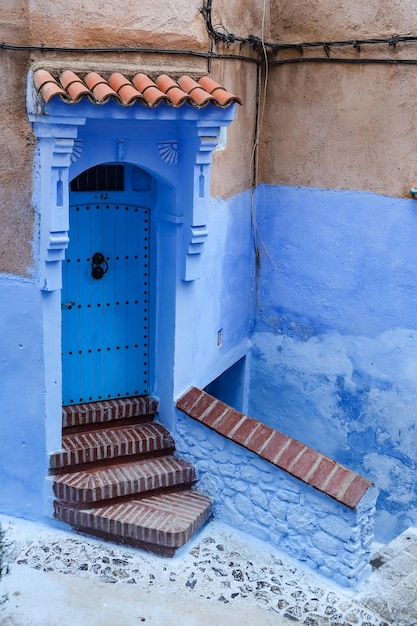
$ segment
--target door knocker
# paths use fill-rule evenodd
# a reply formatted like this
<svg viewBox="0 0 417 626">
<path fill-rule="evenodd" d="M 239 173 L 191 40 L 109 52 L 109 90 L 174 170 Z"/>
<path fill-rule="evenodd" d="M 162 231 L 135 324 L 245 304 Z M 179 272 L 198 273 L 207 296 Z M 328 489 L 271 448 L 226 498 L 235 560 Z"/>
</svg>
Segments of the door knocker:
<svg viewBox="0 0 417 626">
<path fill-rule="evenodd" d="M 104 256 L 101 252 L 95 252 L 92 258 L 92 265 L 91 274 L 94 279 L 100 280 L 108 270 L 108 264 Z"/>
</svg>

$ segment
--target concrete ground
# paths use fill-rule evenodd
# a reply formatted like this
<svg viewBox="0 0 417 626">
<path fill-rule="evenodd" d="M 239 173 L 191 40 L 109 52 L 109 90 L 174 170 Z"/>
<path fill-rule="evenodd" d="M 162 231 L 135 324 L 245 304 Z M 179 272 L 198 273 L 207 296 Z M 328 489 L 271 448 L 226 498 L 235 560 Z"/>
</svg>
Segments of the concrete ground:
<svg viewBox="0 0 417 626">
<path fill-rule="evenodd" d="M 0 596 L 8 597 L 0 606 L 0 624 L 6 626 L 128 626 L 145 623 L 154 626 L 269 626 L 281 626 L 296 622 L 312 626 L 413 626 L 417 625 L 417 531 L 410 529 L 386 547 L 380 549 L 374 560 L 375 569 L 370 579 L 355 591 L 348 591 L 315 574 L 268 545 L 215 521 L 207 525 L 193 540 L 171 559 L 159 557 L 137 550 L 98 541 L 65 530 L 0 516 L 0 522 L 12 545 L 9 556 L 10 572 L 0 581 Z"/>
<path fill-rule="evenodd" d="M 25 572 L 21 569 L 7 581 L 7 588 L 11 596 L 1 622 L 5 626 L 108 626 L 146 624 L 154 626 L 173 624 L 194 626 L 238 623 L 246 626 L 260 624 L 281 625 L 290 624 L 288 620 L 279 616 L 269 615 L 261 608 L 254 606 L 237 609 L 219 603 L 209 602 L 195 598 L 191 600 L 185 596 L 166 595 L 163 590 L 134 590 L 126 585 L 109 588 L 108 584 L 57 573 L 48 573 L 35 571 Z"/>
</svg>

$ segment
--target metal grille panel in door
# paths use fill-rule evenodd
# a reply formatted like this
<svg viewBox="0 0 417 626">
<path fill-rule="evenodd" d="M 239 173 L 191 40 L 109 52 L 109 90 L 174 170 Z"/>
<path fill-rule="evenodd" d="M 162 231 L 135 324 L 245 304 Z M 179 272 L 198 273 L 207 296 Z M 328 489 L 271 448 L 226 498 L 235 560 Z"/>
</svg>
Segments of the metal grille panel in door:
<svg viewBox="0 0 417 626">
<path fill-rule="evenodd" d="M 62 344 L 63 404 L 69 404 L 134 395 L 144 395 L 148 393 L 149 278 L 149 209 L 125 204 L 79 204 L 70 206 L 70 240 L 63 271 L 62 316 Z"/>
</svg>

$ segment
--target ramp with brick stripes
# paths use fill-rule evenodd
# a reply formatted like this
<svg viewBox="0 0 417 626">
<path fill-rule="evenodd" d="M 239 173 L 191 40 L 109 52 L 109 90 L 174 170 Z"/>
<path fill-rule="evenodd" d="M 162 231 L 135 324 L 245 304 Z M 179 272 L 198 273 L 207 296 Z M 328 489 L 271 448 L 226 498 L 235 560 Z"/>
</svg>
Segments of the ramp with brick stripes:
<svg viewBox="0 0 417 626">
<path fill-rule="evenodd" d="M 210 518 L 212 507 L 211 499 L 192 488 L 196 472 L 191 464 L 174 456 L 175 444 L 169 432 L 161 425 L 153 421 L 158 405 L 154 398 L 142 397 L 69 406 L 63 408 L 63 428 L 62 449 L 50 457 L 51 479 L 53 484 L 55 517 L 77 530 L 110 540 L 143 548 L 164 555 L 171 556 Z"/>
<path fill-rule="evenodd" d="M 332 498 L 351 509 L 355 509 L 368 490 L 373 486 L 370 481 L 332 459 L 314 450 L 308 446 L 235 409 L 196 387 L 191 387 L 177 402 L 177 408 L 195 420 L 203 424 L 226 438 L 258 455 L 262 459 Z"/>
</svg>

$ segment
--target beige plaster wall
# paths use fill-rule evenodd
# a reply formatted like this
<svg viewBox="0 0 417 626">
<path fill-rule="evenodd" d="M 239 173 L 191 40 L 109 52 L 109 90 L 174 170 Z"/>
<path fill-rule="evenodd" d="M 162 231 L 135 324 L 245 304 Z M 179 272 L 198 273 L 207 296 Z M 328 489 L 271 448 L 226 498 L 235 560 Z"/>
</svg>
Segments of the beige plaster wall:
<svg viewBox="0 0 417 626">
<path fill-rule="evenodd" d="M 352 0 L 348 2 L 341 0 L 271 0 L 271 36 L 274 41 L 289 42 L 332 40 L 373 37 L 388 37 L 394 34 L 412 34 L 417 23 L 417 4 L 412 0 L 402 0 L 394 2 L 390 0 Z"/>
<path fill-rule="evenodd" d="M 253 179 L 253 152 L 257 99 L 257 64 L 244 61 L 213 61 L 212 66 L 213 77 L 242 99 L 244 106 L 237 106 L 236 118 L 227 131 L 226 150 L 214 153 L 211 183 L 211 192 L 213 196 L 227 197 L 241 192 L 251 187 Z M 238 37 L 253 35 L 261 37 L 262 32 L 267 40 L 270 36 L 270 0 L 213 0 L 212 23 L 217 30 L 231 33 Z M 214 47 L 215 53 L 239 54 L 254 58 L 259 57 L 248 45 L 241 47 L 237 44 L 229 46 L 219 43 Z"/>
<path fill-rule="evenodd" d="M 28 64 L 24 58 L 18 63 L 10 61 L 10 54 L 4 53 L 0 55 L 0 74 L 2 82 L 0 93 L 0 197 L 0 272 L 26 274 L 33 263 L 32 254 L 33 223 L 34 215 L 32 204 L 32 164 L 34 143 L 24 107 L 13 105 L 21 100 L 22 93 L 25 93 Z M 16 73 L 8 73 L 12 65 Z"/>
<path fill-rule="evenodd" d="M 32 203 L 33 153 L 35 145 L 26 111 L 26 76 L 30 67 L 42 65 L 58 69 L 70 67 L 81 71 L 107 67 L 114 70 L 203 74 L 208 72 L 207 59 L 186 56 L 153 54 L 64 54 L 57 52 L 15 52 L 0 50 L 0 128 L 0 272 L 31 276 L 36 254 L 36 226 Z M 0 41 L 12 44 L 85 47 L 98 46 L 132 46 L 170 48 L 203 51 L 209 50 L 209 42 L 204 21 L 200 13 L 203 0 L 128 0 L 121 5 L 111 0 L 92 2 L 88 0 L 74 0 L 64 3 L 53 0 L 3 0 L 0 28 Z M 212 173 L 212 194 L 225 197 L 239 192 L 251 185 L 250 154 L 254 128 L 256 66 L 239 61 L 214 61 L 211 68 L 212 76 L 245 101 L 229 131 L 227 149 L 215 155 Z M 265 3 L 269 17 L 269 0 L 214 0 L 214 23 L 224 23 L 227 29 L 243 36 L 254 30 L 260 30 L 262 23 L 262 9 Z M 233 50 L 222 48 L 226 53 L 239 52 L 238 46 Z"/>
<path fill-rule="evenodd" d="M 345 189 L 365 190 L 392 196 L 410 197 L 409 189 L 417 184 L 416 134 L 417 108 L 417 67 L 318 65 L 283 65 L 271 71 L 268 91 L 269 105 L 266 110 L 261 157 L 262 161 L 262 180 L 267 183 Z"/>
<path fill-rule="evenodd" d="M 231 196 L 251 187 L 252 181 L 252 166 L 251 159 L 255 129 L 256 85 L 256 66 L 242 62 L 228 62 L 223 64 L 216 62 L 213 66 L 213 75 L 217 75 L 221 82 L 232 92 L 240 96 L 243 102 L 243 106 L 237 105 L 236 117 L 227 130 L 226 148 L 221 151 L 216 151 L 213 156 L 213 162 L 211 176 L 211 194 L 215 197 L 226 197 Z"/>
<path fill-rule="evenodd" d="M 238 106 L 235 120 L 227 131 L 227 142 L 225 151 L 214 153 L 211 184 L 212 195 L 226 197 L 240 192 L 251 187 L 253 178 L 253 149 L 255 134 L 255 128 L 257 93 L 257 69 L 254 63 L 230 61 L 218 61 L 213 64 L 213 72 L 228 89 L 239 96 L 243 102 L 243 106 Z M 270 38 L 270 0 L 235 0 L 225 1 L 213 0 L 213 25 L 220 31 L 222 25 L 226 31 L 240 37 L 251 35 L 261 36 L 263 30 L 266 39 Z M 232 53 L 241 54 L 258 58 L 248 45 L 241 48 L 237 45 L 226 46 L 218 43 L 215 48 L 216 52 L 228 54 Z"/>
<path fill-rule="evenodd" d="M 263 125 L 261 160 L 262 181 L 269 183 L 371 191 L 392 196 L 410 197 L 409 189 L 417 183 L 417 160 L 414 156 L 417 114 L 417 66 L 364 65 L 297 63 L 270 67 L 268 86 L 268 104 Z M 271 36 L 282 42 L 322 41 L 374 37 L 388 37 L 394 34 L 417 34 L 412 28 L 417 22 L 417 5 L 409 0 L 394 4 L 385 0 L 348 3 L 337 0 L 313 0 L 309 2 L 272 0 Z M 350 48 L 333 48 L 330 53 L 332 57 L 417 59 L 417 44 L 400 44 L 394 49 L 386 45 L 365 48 L 359 53 Z M 305 51 L 305 56 L 325 56 L 323 50 Z M 293 53 L 280 52 L 278 58 L 282 59 L 297 56 Z"/>
<path fill-rule="evenodd" d="M 27 119 L 25 103 L 26 77 L 29 65 L 29 57 L 27 53 L 17 53 L 0 50 L 0 77 L 1 81 L 0 98 L 0 263 L 0 272 L 26 274 L 32 264 L 33 212 L 31 198 L 33 145 L 32 134 Z M 0 41 L 22 44 L 27 43 L 29 35 L 29 26 L 26 0 L 3 0 L 2 5 L 2 19 L 0 23 Z"/>
<path fill-rule="evenodd" d="M 92 1 L 88 0 L 74 0 L 64 3 L 53 0 L 29 0 L 32 37 L 34 42 L 46 42 L 61 46 L 75 45 L 86 46 L 110 46 L 114 45 L 135 46 L 186 47 L 196 49 L 206 48 L 206 42 L 204 22 L 199 15 L 202 0 L 139 0 L 125 0 L 122 4 L 113 0 Z"/>
</svg>

